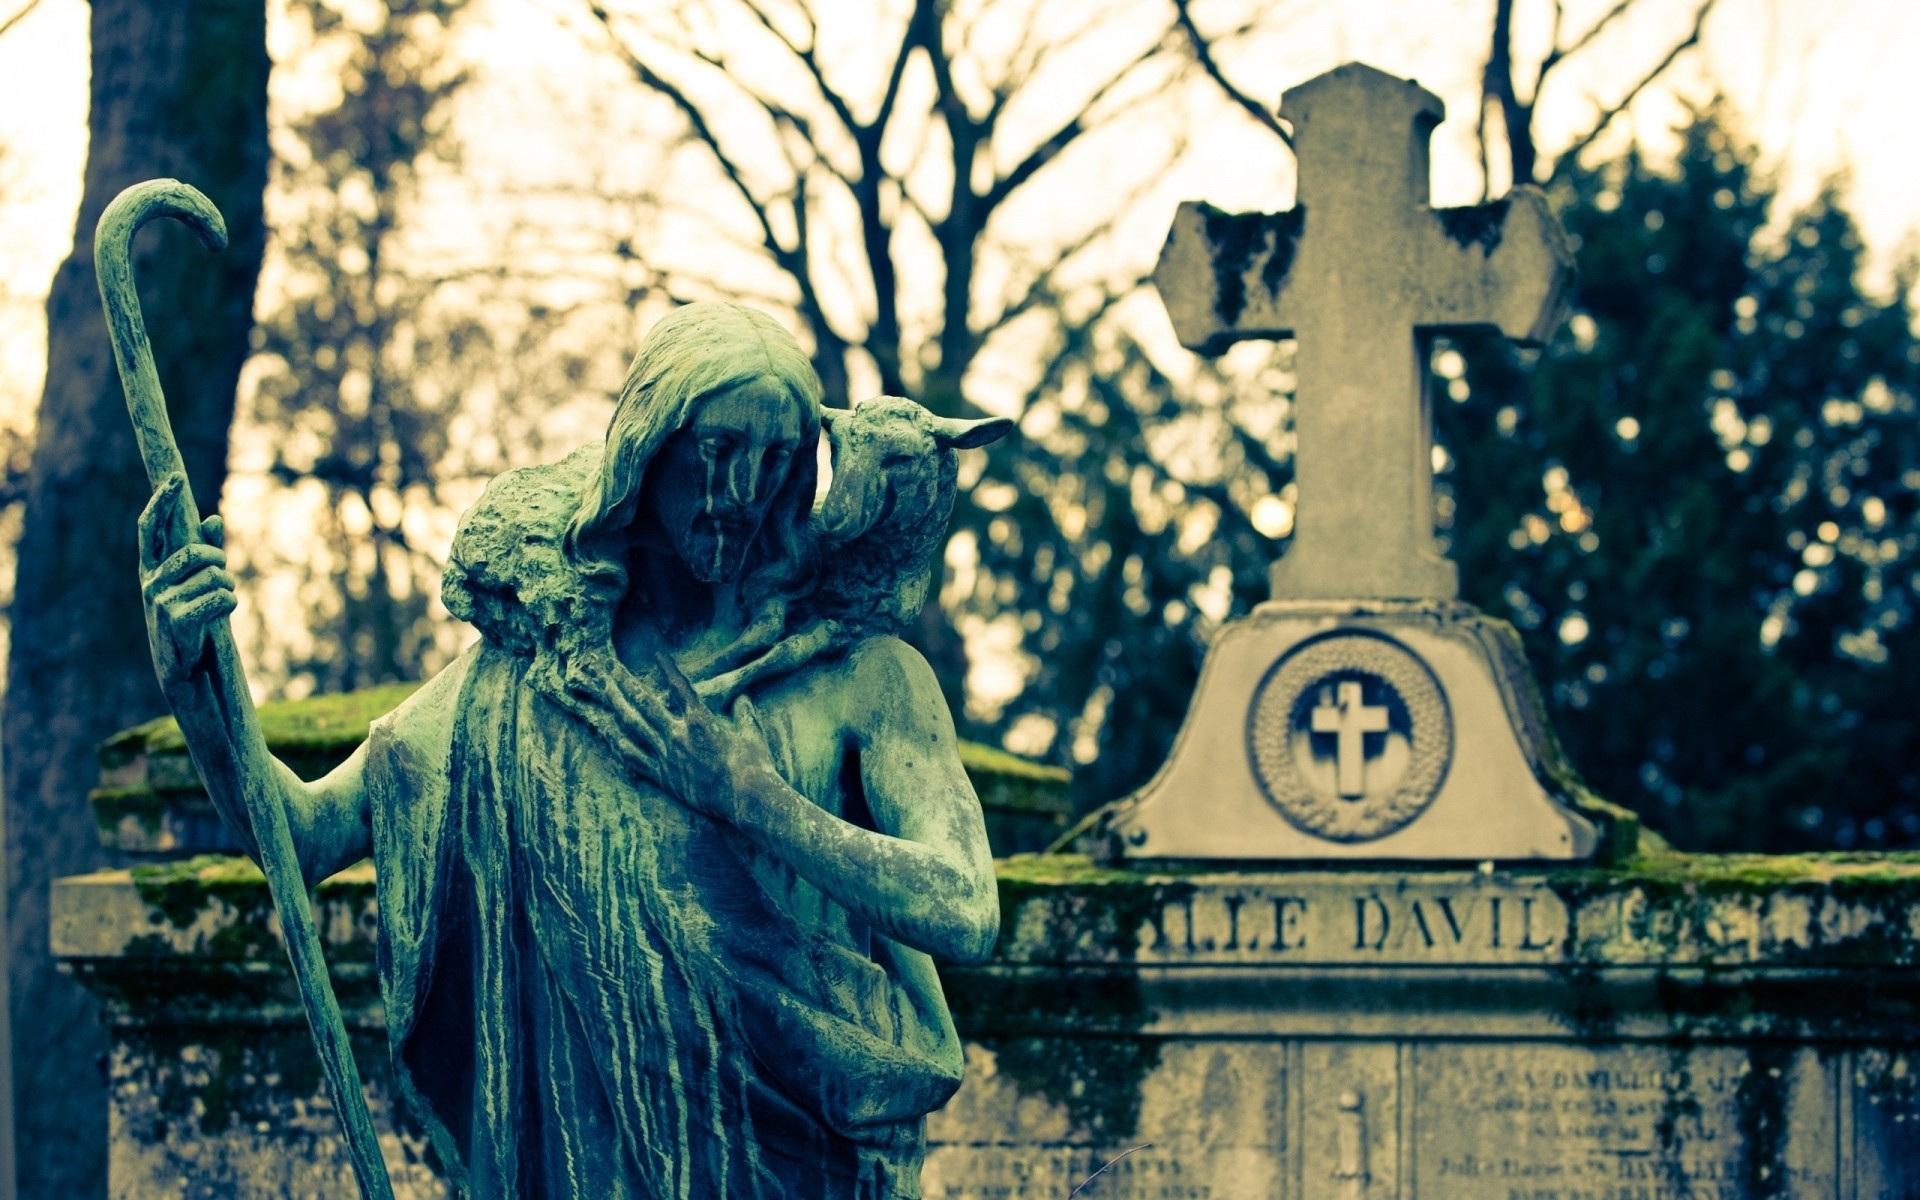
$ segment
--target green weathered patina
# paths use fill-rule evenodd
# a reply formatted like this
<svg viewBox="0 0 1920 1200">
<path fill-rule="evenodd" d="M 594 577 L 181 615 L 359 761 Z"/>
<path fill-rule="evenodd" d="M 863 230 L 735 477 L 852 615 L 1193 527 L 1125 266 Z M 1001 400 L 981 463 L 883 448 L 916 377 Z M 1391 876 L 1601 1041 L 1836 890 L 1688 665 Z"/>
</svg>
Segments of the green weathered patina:
<svg viewBox="0 0 1920 1200">
<path fill-rule="evenodd" d="M 804 353 L 770 318 L 734 305 L 690 305 L 659 323 L 636 357 L 603 446 L 500 477 L 461 522 L 444 588 L 449 610 L 478 627 L 482 642 L 383 717 L 370 697 L 261 715 L 258 754 L 275 734 L 307 758 L 342 758 L 322 779 L 303 783 L 291 762 L 277 768 L 286 819 L 309 881 L 371 856 L 379 902 L 379 971 L 397 1091 L 428 1132 L 453 1183 L 471 1196 L 758 1195 L 917 1196 L 923 1118 L 957 1087 L 963 1058 L 930 958 L 979 961 L 998 932 L 997 895 L 980 806 L 930 668 L 897 638 L 922 605 L 954 494 L 955 452 L 1004 434 L 1011 423 L 947 421 L 893 398 L 833 418 L 834 486 L 814 510 L 819 388 Z M 197 545 L 163 554 L 147 578 L 157 661 L 180 727 L 146 726 L 107 748 L 109 772 L 155 766 L 187 745 L 218 803 L 225 724 L 193 688 L 201 643 L 233 603 L 217 547 Z M 231 866 L 201 861 L 142 873 L 135 883 L 165 924 L 197 926 L 210 905 L 235 933 L 207 932 L 208 956 L 254 955 L 265 914 L 232 891 L 252 884 Z M 1029 792 L 1061 783 L 1058 774 L 999 765 Z M 170 515 L 158 504 L 142 526 L 158 542 Z"/>
</svg>

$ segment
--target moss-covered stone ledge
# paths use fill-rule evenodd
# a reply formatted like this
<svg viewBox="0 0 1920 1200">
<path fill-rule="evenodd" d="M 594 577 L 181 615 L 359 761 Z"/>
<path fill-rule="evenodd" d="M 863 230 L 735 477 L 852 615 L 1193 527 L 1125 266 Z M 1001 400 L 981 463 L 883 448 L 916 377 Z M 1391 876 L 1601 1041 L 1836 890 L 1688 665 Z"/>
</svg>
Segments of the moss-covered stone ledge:
<svg viewBox="0 0 1920 1200">
<path fill-rule="evenodd" d="M 153 857 L 237 852 L 239 847 L 220 821 L 202 787 L 176 721 L 167 716 L 124 730 L 100 746 L 101 784 L 89 797 L 104 846 L 122 853 Z M 990 839 L 1000 855 L 1043 849 L 1066 830 L 1072 807 L 1066 770 L 1032 762 L 982 744 L 962 741 L 959 754 L 986 811 Z M 262 704 L 259 711 L 263 733 L 272 752 L 303 778 L 316 779 L 346 760 L 366 737 L 371 722 L 393 710 L 420 685 L 402 682 L 341 694 Z"/>
<path fill-rule="evenodd" d="M 1003 931 L 991 964 L 946 972 L 958 1022 L 971 1036 L 1020 1035 L 1050 1031 L 1167 1035 L 1434 1036 L 1601 1039 L 1774 1037 L 1882 1041 L 1920 1037 L 1920 855 L 1696 856 L 1662 852 L 1606 869 L 1114 869 L 1074 856 L 1021 856 L 999 863 Z"/>
<path fill-rule="evenodd" d="M 1347 988 L 1359 977 L 1429 979 L 1442 967 L 1453 981 L 1433 1005 L 1494 1003 L 1475 989 L 1572 989 L 1580 995 L 1528 998 L 1524 1004 L 1569 1009 L 1579 1020 L 1628 1015 L 1643 1006 L 1683 1013 L 1706 1003 L 1681 991 L 1743 991 L 1734 1015 L 1761 1015 L 1755 1001 L 1768 987 L 1842 987 L 1836 1020 L 1863 1013 L 1864 989 L 1889 1002 L 1870 1016 L 1920 1031 L 1920 855 L 1696 856 L 1662 853 L 1607 869 L 1163 870 L 1102 868 L 1076 856 L 1018 856 L 999 862 L 1003 928 L 991 965 L 949 974 L 967 990 L 1032 976 L 1064 996 L 1082 981 L 1097 990 L 1119 977 L 1200 980 L 1206 988 L 1311 975 Z M 207 858 L 71 878 L 55 884 L 52 933 L 55 952 L 102 988 L 117 1009 L 152 1005 L 156 994 L 133 982 L 125 993 L 109 980 L 205 968 L 222 977 L 283 974 L 276 923 L 259 872 L 243 859 Z M 367 993 L 377 928 L 371 868 L 362 864 L 320 885 L 319 923 L 344 990 Z M 1819 1014 L 1794 1000 L 1782 1019 Z M 244 1004 L 270 998 L 250 985 Z"/>
<path fill-rule="evenodd" d="M 53 884 L 50 936 L 53 952 L 65 966 L 105 1000 L 110 1021 L 143 1025 L 301 1022 L 305 1018 L 287 966 L 278 923 L 262 874 L 249 860 L 233 856 L 205 855 L 191 859 L 63 878 Z M 337 993 L 350 1023 L 370 1029 L 381 1025 L 375 964 L 378 926 L 372 865 L 363 862 L 323 882 L 315 891 L 315 914 Z"/>
<path fill-rule="evenodd" d="M 249 861 L 224 855 L 200 858 L 61 879 L 54 886 L 51 937 L 62 964 L 102 998 L 114 1045 L 108 1063 L 111 1115 L 107 1153 L 111 1195 L 134 1200 L 171 1198 L 345 1196 L 356 1191 L 263 878 Z M 362 863 L 316 888 L 316 917 L 397 1200 L 443 1200 L 450 1193 L 439 1177 L 422 1135 L 394 1108 L 382 1009 L 374 967 L 377 928 L 372 869 Z"/>
<path fill-rule="evenodd" d="M 1613 968 L 1639 966 L 1726 968 L 1742 966 L 1904 968 L 1920 964 L 1920 854 L 1690 855 L 1667 851 L 1606 868 L 1514 869 L 1166 869 L 1101 867 L 1078 855 L 1018 856 L 999 864 L 1003 908 L 1002 959 L 1029 965 L 1093 964 L 1375 965 L 1384 963 Z"/>
<path fill-rule="evenodd" d="M 1872 1188 L 1919 1150 L 1920 1109 L 1906 1048 L 1920 1042 L 1920 856 L 1717 857 L 1658 854 L 1606 869 L 1109 869 L 1072 856 L 1019 856 L 999 862 L 1003 936 L 988 964 L 942 972 L 970 1064 L 963 1094 L 931 1123 L 928 1179 L 1007 1187 L 1054 1162 L 1041 1195 L 1062 1194 L 1131 1146 L 1153 1142 L 1154 1168 L 1224 1185 L 1250 1162 L 1290 1171 L 1259 1118 L 1228 1129 L 1180 1115 L 1300 1110 L 1299 1147 L 1331 1145 L 1344 1117 L 1327 1082 L 1360 1079 L 1387 1111 L 1402 1085 L 1424 1121 L 1461 1121 L 1460 1154 L 1507 1154 L 1516 1116 L 1496 1106 L 1575 1094 L 1626 1106 L 1594 1127 L 1643 1141 L 1667 1127 L 1660 1112 L 1698 1112 L 1700 1120 L 1656 1147 L 1660 1177 L 1699 1182 L 1814 1171 L 1791 1195 L 1905 1195 Z M 115 1029 L 115 1179 L 216 1181 L 192 1194 L 287 1195 L 282 1178 L 349 1184 L 325 1112 L 262 879 L 244 860 L 212 858 L 60 880 L 53 895 L 55 953 L 106 1000 Z M 377 924 L 370 869 L 361 865 L 320 886 L 320 925 L 395 1170 L 408 1172 L 410 1197 L 442 1196 L 414 1136 L 388 1123 L 381 1012 L 371 971 Z M 1535 1120 L 1527 1160 L 1548 1163 L 1585 1134 L 1540 1134 Z M 1827 1186 L 1840 1126 L 1855 1129 L 1840 1178 L 1868 1181 L 1851 1190 Z M 1267 1184 L 1214 1194 L 1275 1194 Z M 1217 1077 L 1257 1091 L 1215 1091 Z M 137 1195 L 181 1195 L 160 1182 Z"/>
</svg>

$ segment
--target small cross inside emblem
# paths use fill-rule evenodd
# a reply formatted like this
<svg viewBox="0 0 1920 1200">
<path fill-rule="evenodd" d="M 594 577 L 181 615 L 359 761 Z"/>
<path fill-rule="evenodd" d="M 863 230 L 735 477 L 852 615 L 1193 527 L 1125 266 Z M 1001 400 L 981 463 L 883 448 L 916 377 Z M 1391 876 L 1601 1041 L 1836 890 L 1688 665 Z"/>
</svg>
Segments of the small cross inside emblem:
<svg viewBox="0 0 1920 1200">
<path fill-rule="evenodd" d="M 1357 681 L 1342 681 L 1333 689 L 1322 689 L 1321 704 L 1312 711 L 1312 732 L 1320 734 L 1333 734 L 1336 739 L 1336 771 L 1338 792 L 1343 798 L 1357 799 L 1365 795 L 1365 734 L 1384 733 L 1389 729 L 1389 711 L 1386 707 L 1366 705 L 1361 683 Z"/>
</svg>

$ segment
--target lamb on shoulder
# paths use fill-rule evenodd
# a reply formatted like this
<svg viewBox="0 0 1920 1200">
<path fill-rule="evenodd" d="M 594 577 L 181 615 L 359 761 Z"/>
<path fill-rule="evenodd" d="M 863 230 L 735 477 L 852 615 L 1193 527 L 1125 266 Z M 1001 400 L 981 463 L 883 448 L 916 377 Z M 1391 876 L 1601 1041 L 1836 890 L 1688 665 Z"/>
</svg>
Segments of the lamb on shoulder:
<svg viewBox="0 0 1920 1200">
<path fill-rule="evenodd" d="M 911 400 L 883 395 L 846 410 L 827 410 L 823 417 L 832 453 L 832 485 L 812 515 L 822 563 L 818 586 L 793 604 L 785 636 L 761 655 L 737 669 L 697 685 L 700 694 L 721 707 L 757 679 L 789 670 L 815 657 L 877 635 L 900 635 L 912 625 L 929 597 L 956 496 L 957 451 L 984 446 L 1006 435 L 1015 423 L 1005 418 L 967 420 L 939 417 Z"/>
</svg>

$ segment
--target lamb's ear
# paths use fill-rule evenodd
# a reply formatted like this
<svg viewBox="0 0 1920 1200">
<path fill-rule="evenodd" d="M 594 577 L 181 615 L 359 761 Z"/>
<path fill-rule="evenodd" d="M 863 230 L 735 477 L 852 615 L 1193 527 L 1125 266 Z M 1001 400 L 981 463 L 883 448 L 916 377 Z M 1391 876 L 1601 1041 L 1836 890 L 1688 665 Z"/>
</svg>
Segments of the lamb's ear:
<svg viewBox="0 0 1920 1200">
<path fill-rule="evenodd" d="M 831 432 L 837 419 L 846 414 L 846 410 L 823 407 L 821 411 L 822 428 Z"/>
<path fill-rule="evenodd" d="M 942 448 L 969 449 L 988 445 L 1012 431 L 1016 422 L 1006 418 L 986 418 L 972 421 L 936 417 L 931 419 L 931 430 L 936 444 Z"/>
</svg>

